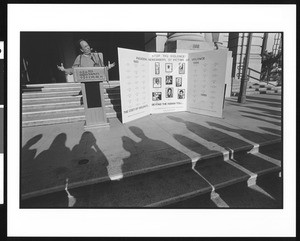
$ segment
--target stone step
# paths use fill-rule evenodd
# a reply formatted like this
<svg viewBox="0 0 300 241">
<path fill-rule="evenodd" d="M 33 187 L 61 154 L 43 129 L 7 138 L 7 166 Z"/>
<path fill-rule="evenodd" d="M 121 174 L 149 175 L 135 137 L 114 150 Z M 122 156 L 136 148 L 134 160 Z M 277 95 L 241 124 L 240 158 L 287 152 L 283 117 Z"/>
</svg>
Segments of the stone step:
<svg viewBox="0 0 300 241">
<path fill-rule="evenodd" d="M 75 90 L 77 91 L 68 91 L 50 92 L 38 92 L 30 93 L 32 92 L 24 93 L 22 95 L 22 99 L 39 98 L 55 97 L 64 96 L 76 96 L 80 95 L 80 90 Z"/>
<path fill-rule="evenodd" d="M 233 185 L 219 189 L 218 193 L 220 201 L 222 200 L 223 204 L 227 204 L 229 208 L 240 208 L 247 209 L 251 208 L 260 209 L 282 209 L 283 207 L 283 192 L 282 188 L 283 184 L 282 179 L 279 175 L 279 172 L 274 172 L 258 176 L 257 181 L 257 185 L 252 186 L 248 187 L 247 181 L 237 183 Z M 207 194 L 199 195 L 193 198 L 174 203 L 169 205 L 163 207 L 169 209 L 188 208 L 199 209 L 207 208 L 205 209 L 217 208 L 221 206 L 222 202 L 216 202 L 218 198 L 214 201 L 211 197 L 210 193 Z M 263 186 L 263 190 L 261 189 Z"/>
<path fill-rule="evenodd" d="M 22 115 L 22 120 L 25 121 L 32 120 L 45 119 L 53 117 L 65 117 L 75 115 L 84 115 L 84 107 L 77 107 L 73 108 L 62 109 L 50 110 L 45 110 L 37 111 L 23 112 Z"/>
<path fill-rule="evenodd" d="M 79 106 L 77 107 L 71 108 L 51 109 L 47 110 L 41 109 L 34 111 L 23 111 L 22 113 L 22 117 L 24 121 L 35 119 L 43 119 L 48 116 L 51 117 L 51 116 L 56 117 L 62 117 L 60 116 L 66 117 L 70 115 L 84 115 L 84 108 L 83 106 Z M 113 106 L 115 105 L 109 105 L 107 106 L 106 107 L 106 113 L 120 112 L 121 110 L 121 106 L 119 105 Z"/>
<path fill-rule="evenodd" d="M 64 102 L 56 103 L 51 103 L 33 104 L 28 104 L 22 105 L 22 113 L 37 111 L 50 110 L 63 109 L 70 108 L 81 107 L 82 106 L 79 100 L 77 101 Z"/>
<path fill-rule="evenodd" d="M 23 106 L 27 105 L 40 104 L 54 103 L 69 102 L 73 102 L 78 101 L 80 104 L 80 100 L 82 97 L 82 95 L 77 95 L 75 96 L 66 96 L 52 97 L 48 97 L 30 98 L 26 99 L 22 98 L 22 104 Z"/>
<path fill-rule="evenodd" d="M 72 86 L 54 87 L 50 87 L 46 88 L 42 87 L 38 87 L 22 88 L 22 93 L 37 93 L 54 92 L 61 92 L 62 90 L 65 91 L 79 91 L 81 90 L 81 86 L 79 85 L 75 85 L 77 86 Z"/>
<path fill-rule="evenodd" d="M 218 193 L 224 188 L 234 185 L 238 183 L 245 182 L 249 185 L 255 185 L 255 180 L 259 177 L 272 173 L 277 173 L 281 171 L 280 160 L 274 159 L 274 150 L 277 158 L 281 158 L 281 153 L 279 148 L 275 149 L 273 148 L 279 144 L 274 142 L 271 149 L 269 144 L 261 148 L 259 153 L 250 153 L 246 150 L 236 151 L 233 159 L 225 161 L 223 155 L 210 157 L 206 159 L 200 159 L 194 166 L 190 161 L 176 166 L 162 167 L 150 171 L 140 170 L 127 176 L 125 173 L 123 178 L 117 181 L 111 181 L 107 179 L 100 182 L 93 181 L 90 183 L 81 184 L 69 183 L 69 192 L 76 200 L 74 207 L 116 208 L 137 207 L 163 207 L 205 194 L 209 194 L 211 200 L 222 207 L 222 203 L 218 202 L 219 198 Z M 63 187 L 57 187 L 56 191 L 46 194 L 47 190 L 41 190 L 39 194 L 35 193 L 36 197 L 30 194 L 24 195 L 21 203 L 21 207 L 68 207 L 68 197 Z M 263 149 L 266 147 L 270 148 L 271 155 Z"/>
<path fill-rule="evenodd" d="M 22 99 L 22 104 L 23 106 L 28 105 L 37 104 L 56 103 L 67 102 L 71 102 L 80 101 L 82 97 L 82 95 L 77 95 L 75 96 L 57 96 L 43 97 L 39 96 L 38 98 L 34 98 Z M 120 101 L 120 94 L 109 94 L 111 95 L 106 94 L 104 95 L 105 99 L 105 102 L 110 102 L 108 103 L 116 102 Z"/>
<path fill-rule="evenodd" d="M 67 116 L 61 115 L 63 116 L 58 116 L 54 117 L 50 115 L 51 116 L 44 116 L 44 119 L 40 118 L 28 120 L 24 120 L 23 118 L 22 125 L 23 128 L 28 127 L 40 126 L 57 124 L 68 123 L 79 122 L 83 122 L 85 121 L 85 117 L 84 113 L 75 113 L 74 115 L 70 114 Z M 112 113 L 108 113 L 106 114 L 108 119 L 117 117 L 119 113 L 113 112 Z"/>
<path fill-rule="evenodd" d="M 261 93 L 258 91 L 249 91 L 251 92 L 246 91 L 246 95 L 256 95 Z"/>
<path fill-rule="evenodd" d="M 106 113 L 112 113 L 116 112 L 117 113 L 121 113 L 121 105 L 110 105 L 106 106 Z"/>
<path fill-rule="evenodd" d="M 68 87 L 62 87 L 64 88 L 58 87 L 46 88 L 42 88 L 39 90 L 38 90 L 34 88 L 26 89 L 22 89 L 22 95 L 28 96 L 27 95 L 27 94 L 31 94 L 38 93 L 42 94 L 45 93 L 53 93 L 70 92 L 81 92 L 81 86 L 79 85 L 80 86 Z M 104 93 L 111 93 L 120 92 L 120 87 L 118 86 L 114 86 L 116 87 L 104 88 Z"/>
<path fill-rule="evenodd" d="M 33 88 L 31 89 L 37 88 L 35 89 L 48 88 L 54 88 L 73 87 L 80 86 L 80 83 L 50 83 L 48 84 L 30 84 L 24 85 L 23 84 L 22 89 L 28 89 Z M 103 85 L 105 88 L 109 87 L 120 86 L 120 81 L 116 80 L 111 80 L 113 81 L 109 81 L 109 83 L 105 82 L 104 81 Z"/>
<path fill-rule="evenodd" d="M 22 121 L 22 126 L 23 128 L 26 127 L 40 126 L 47 125 L 55 124 L 68 123 L 78 122 L 85 121 L 85 116 L 83 115 L 80 115 L 76 116 L 71 116 L 56 118 L 44 119 L 40 119 L 32 120 Z"/>
<path fill-rule="evenodd" d="M 23 93 L 22 95 L 22 99 L 23 101 L 27 99 L 48 98 L 53 97 L 57 98 L 60 97 L 64 97 L 68 96 L 69 97 L 82 96 L 80 91 L 61 91 L 59 92 L 49 92 L 27 93 Z M 108 93 L 104 93 L 104 98 L 115 98 L 119 97 L 120 99 L 120 92 L 116 90 Z"/>
<path fill-rule="evenodd" d="M 75 100 L 77 101 L 60 102 L 54 103 L 45 103 L 31 104 L 23 103 L 22 108 L 22 112 L 30 112 L 47 110 L 66 109 L 71 109 L 77 107 L 83 107 L 83 105 L 80 100 L 80 99 Z M 106 99 L 105 102 L 106 107 L 112 107 L 113 105 L 118 106 L 122 105 L 121 104 L 120 98 L 119 100 L 114 100 Z"/>
</svg>

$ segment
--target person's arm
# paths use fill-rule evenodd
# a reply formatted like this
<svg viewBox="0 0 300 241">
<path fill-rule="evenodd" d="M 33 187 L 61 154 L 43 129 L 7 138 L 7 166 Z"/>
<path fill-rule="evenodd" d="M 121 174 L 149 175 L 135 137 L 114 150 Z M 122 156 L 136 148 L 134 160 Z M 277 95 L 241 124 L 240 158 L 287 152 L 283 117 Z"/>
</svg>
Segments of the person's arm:
<svg viewBox="0 0 300 241">
<path fill-rule="evenodd" d="M 73 68 L 75 67 L 79 67 L 80 63 L 80 56 L 81 55 L 77 56 L 73 64 L 72 68 L 64 68 L 63 63 L 61 63 L 61 66 L 57 66 L 59 70 L 65 72 L 67 74 L 72 75 L 74 71 Z"/>
<path fill-rule="evenodd" d="M 97 53 L 99 52 L 96 53 L 99 60 L 99 65 L 105 67 L 103 60 L 103 54 L 101 53 Z M 107 70 L 108 70 L 114 67 L 115 65 L 115 63 L 113 63 L 111 64 L 109 60 L 108 63 Z"/>
<path fill-rule="evenodd" d="M 69 68 L 65 69 L 63 65 L 63 63 L 61 63 L 61 66 L 57 66 L 59 70 L 65 72 L 65 73 L 70 75 L 73 74 L 73 68 Z"/>
<path fill-rule="evenodd" d="M 108 63 L 108 70 L 114 67 L 115 66 L 115 62 L 111 64 L 109 60 Z"/>
</svg>

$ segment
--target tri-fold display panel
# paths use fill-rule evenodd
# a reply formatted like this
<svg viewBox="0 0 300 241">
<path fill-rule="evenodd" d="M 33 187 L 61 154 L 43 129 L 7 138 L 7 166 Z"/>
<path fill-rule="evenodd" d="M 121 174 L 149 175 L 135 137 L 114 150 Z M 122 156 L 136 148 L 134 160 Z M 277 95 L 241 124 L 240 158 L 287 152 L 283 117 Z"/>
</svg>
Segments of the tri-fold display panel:
<svg viewBox="0 0 300 241">
<path fill-rule="evenodd" d="M 118 49 L 121 96 L 122 118 L 122 122 L 125 123 L 150 114 L 158 113 L 184 111 L 188 111 L 200 114 L 218 117 L 222 117 L 226 75 L 226 71 L 230 66 L 227 49 L 202 52 L 188 53 L 152 53 L 121 48 Z"/>
</svg>

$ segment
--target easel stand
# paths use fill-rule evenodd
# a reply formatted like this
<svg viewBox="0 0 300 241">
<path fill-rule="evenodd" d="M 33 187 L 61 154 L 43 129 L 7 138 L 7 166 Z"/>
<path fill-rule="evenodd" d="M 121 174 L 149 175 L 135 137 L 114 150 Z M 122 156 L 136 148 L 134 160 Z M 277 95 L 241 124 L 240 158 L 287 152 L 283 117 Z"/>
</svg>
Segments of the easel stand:
<svg viewBox="0 0 300 241">
<path fill-rule="evenodd" d="M 108 81 L 108 74 L 107 67 L 79 67 L 74 69 L 74 76 L 75 82 L 81 82 L 81 86 L 84 106 L 85 112 L 86 122 L 84 128 L 85 130 L 102 129 L 109 129 L 109 124 L 107 120 L 105 108 L 104 92 L 103 87 L 103 81 Z"/>
</svg>

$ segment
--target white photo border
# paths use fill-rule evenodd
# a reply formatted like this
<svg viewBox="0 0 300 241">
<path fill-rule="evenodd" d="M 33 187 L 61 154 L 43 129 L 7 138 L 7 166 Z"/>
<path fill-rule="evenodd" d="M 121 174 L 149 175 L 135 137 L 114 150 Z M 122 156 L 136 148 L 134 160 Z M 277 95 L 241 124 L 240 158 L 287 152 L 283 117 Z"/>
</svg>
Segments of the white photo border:
<svg viewBox="0 0 300 241">
<path fill-rule="evenodd" d="M 296 108 L 296 5 L 177 5 L 142 5 L 117 5 L 107 4 L 103 5 L 81 4 L 68 5 L 64 4 L 8 4 L 7 8 L 8 32 L 7 41 L 8 65 L 7 126 L 7 199 L 8 203 L 7 236 L 103 236 L 146 236 L 205 237 L 266 236 L 276 237 L 287 236 L 295 236 L 296 232 L 295 222 L 296 184 L 295 132 Z M 217 209 L 105 209 L 19 209 L 19 194 L 20 126 L 20 72 L 19 68 L 20 50 L 20 31 L 152 31 L 159 32 L 170 31 L 235 32 L 284 32 L 284 94 L 284 159 L 289 161 L 284 163 L 284 208 L 276 210 L 254 209 Z M 83 21 L 79 18 L 86 13 L 90 16 L 99 16 L 99 21 Z M 169 20 L 170 13 L 177 18 Z"/>
</svg>

